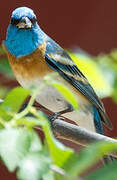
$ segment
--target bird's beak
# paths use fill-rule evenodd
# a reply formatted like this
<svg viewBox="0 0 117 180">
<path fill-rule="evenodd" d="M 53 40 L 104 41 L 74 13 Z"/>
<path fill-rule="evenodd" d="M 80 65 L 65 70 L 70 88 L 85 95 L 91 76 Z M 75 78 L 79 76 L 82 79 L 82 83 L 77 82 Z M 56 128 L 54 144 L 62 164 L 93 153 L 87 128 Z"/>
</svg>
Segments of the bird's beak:
<svg viewBox="0 0 117 180">
<path fill-rule="evenodd" d="M 22 17 L 20 21 L 16 26 L 20 29 L 28 29 L 32 28 L 32 24 L 31 20 L 27 17 Z"/>
</svg>

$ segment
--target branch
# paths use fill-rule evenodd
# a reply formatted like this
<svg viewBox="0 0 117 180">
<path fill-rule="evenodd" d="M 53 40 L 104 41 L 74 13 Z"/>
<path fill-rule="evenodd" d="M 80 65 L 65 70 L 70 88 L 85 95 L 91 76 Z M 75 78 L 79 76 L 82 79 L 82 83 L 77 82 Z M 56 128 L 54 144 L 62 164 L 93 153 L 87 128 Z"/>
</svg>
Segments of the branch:
<svg viewBox="0 0 117 180">
<path fill-rule="evenodd" d="M 99 134 L 88 130 L 82 127 L 69 123 L 67 123 L 72 121 L 66 118 L 62 118 L 65 120 L 57 119 L 53 121 L 51 121 L 51 124 L 52 130 L 56 138 L 59 138 L 68 140 L 74 142 L 75 144 L 79 144 L 83 146 L 86 146 L 90 144 L 95 142 L 104 141 L 113 143 L 117 143 L 117 140 L 114 139 L 106 136 L 102 135 Z M 35 105 L 34 103 L 35 108 L 40 111 L 44 112 L 45 114 L 49 116 L 53 115 L 53 112 L 49 110 L 41 105 L 36 103 Z M 117 158 L 117 152 L 112 152 L 111 154 L 112 156 Z M 27 104 L 24 104 L 22 110 L 25 108 Z M 65 121 L 67 120 L 68 122 Z"/>
<path fill-rule="evenodd" d="M 83 146 L 86 146 L 92 143 L 102 141 L 114 143 L 117 143 L 117 140 L 103 135 L 97 134 L 99 133 L 92 132 L 84 128 L 67 122 L 59 119 L 55 119 L 57 120 L 51 121 L 51 124 L 52 130 L 56 138 L 59 138 L 68 140 L 73 142 L 77 144 L 79 144 Z M 36 109 L 43 112 L 49 116 L 53 114 L 54 113 L 50 111 L 39 104 L 37 105 L 33 105 L 37 108 Z M 117 152 L 112 152 L 111 154 L 112 156 L 117 158 Z M 27 103 L 26 103 L 22 106 L 21 110 L 23 110 L 27 105 Z M 1 99 L 0 98 L 0 103 L 4 102 Z M 66 120 L 70 121 L 69 119 L 63 118 Z M 37 129 L 39 128 L 34 127 Z"/>
<path fill-rule="evenodd" d="M 69 140 L 77 144 L 82 144 L 80 145 L 87 146 L 87 145 L 95 142 L 104 141 L 113 143 L 117 143 L 117 140 L 111 138 L 103 135 L 97 134 L 99 133 L 92 132 L 82 127 L 77 126 L 73 124 L 69 123 L 59 119 L 56 119 L 56 120 L 52 122 L 52 128 L 54 135 L 58 138 Z M 114 157 L 117 157 L 117 152 L 113 152 L 111 155 Z"/>
</svg>

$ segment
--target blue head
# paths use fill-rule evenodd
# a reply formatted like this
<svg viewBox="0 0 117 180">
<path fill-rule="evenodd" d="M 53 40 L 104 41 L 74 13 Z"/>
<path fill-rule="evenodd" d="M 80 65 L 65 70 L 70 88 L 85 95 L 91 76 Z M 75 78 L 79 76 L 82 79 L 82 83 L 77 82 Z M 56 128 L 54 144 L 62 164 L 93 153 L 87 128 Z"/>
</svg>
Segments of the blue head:
<svg viewBox="0 0 117 180">
<path fill-rule="evenodd" d="M 37 22 L 36 16 L 33 11 L 32 9 L 25 7 L 21 7 L 16 9 L 12 12 L 10 25 L 8 26 L 7 35 L 6 39 L 5 44 L 10 53 L 14 55 L 16 57 L 21 57 L 29 54 L 36 50 L 38 46 L 42 43 L 46 37 L 45 33 L 41 30 Z"/>
</svg>

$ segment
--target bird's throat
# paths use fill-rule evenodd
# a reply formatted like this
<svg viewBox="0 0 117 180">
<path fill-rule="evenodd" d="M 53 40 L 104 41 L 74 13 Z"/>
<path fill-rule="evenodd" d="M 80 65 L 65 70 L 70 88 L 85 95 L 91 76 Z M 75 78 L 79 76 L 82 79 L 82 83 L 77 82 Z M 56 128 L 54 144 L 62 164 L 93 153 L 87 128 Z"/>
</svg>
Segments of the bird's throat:
<svg viewBox="0 0 117 180">
<path fill-rule="evenodd" d="M 35 51 L 38 47 L 40 45 L 44 42 L 43 41 L 42 37 L 45 35 L 38 25 L 37 25 L 34 27 L 30 29 L 19 29 L 16 27 L 11 26 L 13 25 L 9 25 L 7 33 L 7 37 L 5 43 L 4 41 L 5 45 L 10 53 L 16 57 L 16 58 L 25 56 L 30 54 Z M 40 35 L 43 34 L 43 36 Z"/>
</svg>

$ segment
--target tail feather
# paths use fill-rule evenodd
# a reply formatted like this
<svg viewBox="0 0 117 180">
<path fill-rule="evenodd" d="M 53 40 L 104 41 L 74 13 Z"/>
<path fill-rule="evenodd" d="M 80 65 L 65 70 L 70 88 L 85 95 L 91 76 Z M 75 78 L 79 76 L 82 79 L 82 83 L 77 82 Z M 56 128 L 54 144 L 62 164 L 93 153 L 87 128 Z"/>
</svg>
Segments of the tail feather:
<svg viewBox="0 0 117 180">
<path fill-rule="evenodd" d="M 102 121 L 106 121 L 101 119 L 102 117 L 102 113 L 100 116 L 100 113 L 96 107 L 94 105 L 93 107 L 94 121 L 96 132 L 100 134 L 104 135 L 104 133 L 102 125 Z M 107 164 L 111 161 L 111 163 L 114 159 L 112 156 L 108 155 L 106 156 L 104 156 L 103 161 L 106 165 Z"/>
</svg>

